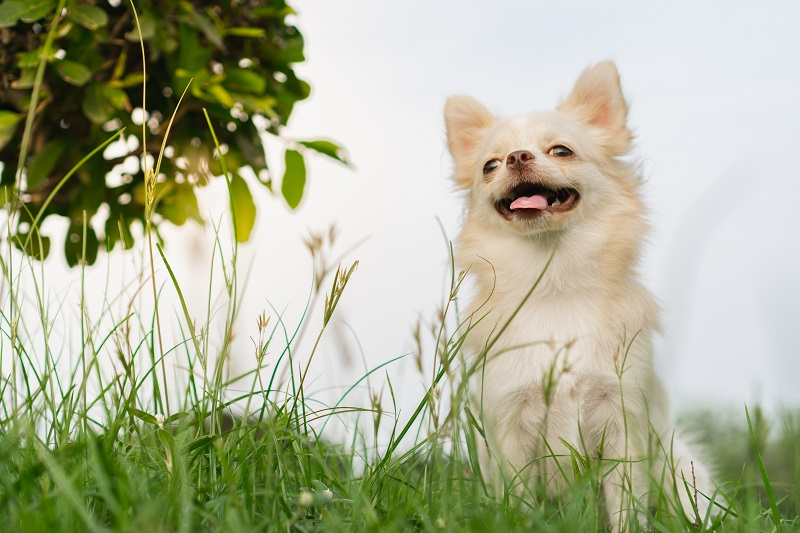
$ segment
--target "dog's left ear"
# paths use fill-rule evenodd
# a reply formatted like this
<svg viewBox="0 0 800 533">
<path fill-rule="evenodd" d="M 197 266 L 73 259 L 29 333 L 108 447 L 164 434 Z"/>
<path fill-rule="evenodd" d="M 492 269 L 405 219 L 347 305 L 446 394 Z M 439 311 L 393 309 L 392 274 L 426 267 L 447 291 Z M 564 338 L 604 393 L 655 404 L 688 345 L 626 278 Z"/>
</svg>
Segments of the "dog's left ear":
<svg viewBox="0 0 800 533">
<path fill-rule="evenodd" d="M 558 106 L 558 110 L 574 117 L 594 130 L 598 143 L 608 153 L 613 156 L 623 155 L 630 150 L 632 135 L 627 126 L 628 107 L 621 90 L 619 74 L 613 62 L 605 61 L 587 69 L 581 74 L 569 96 Z"/>
</svg>

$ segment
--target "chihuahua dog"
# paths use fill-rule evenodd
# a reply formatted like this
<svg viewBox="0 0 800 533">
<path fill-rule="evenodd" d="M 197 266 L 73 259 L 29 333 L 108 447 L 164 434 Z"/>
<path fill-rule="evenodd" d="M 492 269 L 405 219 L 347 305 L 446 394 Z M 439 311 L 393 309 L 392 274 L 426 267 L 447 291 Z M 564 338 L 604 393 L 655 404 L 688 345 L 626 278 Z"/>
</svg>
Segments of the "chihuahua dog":
<svg viewBox="0 0 800 533">
<path fill-rule="evenodd" d="M 639 164 L 623 157 L 631 150 L 632 135 L 626 124 L 628 111 L 614 63 L 604 61 L 582 72 L 570 94 L 556 109 L 501 120 L 475 99 L 461 95 L 448 99 L 445 114 L 449 148 L 455 163 L 454 181 L 467 195 L 465 221 L 458 242 L 457 262 L 473 277 L 477 291 L 468 309 L 474 323 L 466 344 L 478 360 L 476 405 L 482 411 L 486 432 L 484 460 L 493 470 L 495 483 L 543 482 L 551 494 L 562 493 L 573 473 L 570 453 L 593 458 L 601 469 L 600 487 L 612 530 L 626 529 L 633 519 L 643 524 L 652 483 L 666 483 L 665 491 L 691 520 L 704 516 L 714 489 L 707 470 L 688 443 L 675 434 L 665 392 L 654 371 L 651 341 L 658 328 L 658 304 L 635 275 L 641 246 L 647 228 L 638 189 L 642 178 Z"/>
</svg>

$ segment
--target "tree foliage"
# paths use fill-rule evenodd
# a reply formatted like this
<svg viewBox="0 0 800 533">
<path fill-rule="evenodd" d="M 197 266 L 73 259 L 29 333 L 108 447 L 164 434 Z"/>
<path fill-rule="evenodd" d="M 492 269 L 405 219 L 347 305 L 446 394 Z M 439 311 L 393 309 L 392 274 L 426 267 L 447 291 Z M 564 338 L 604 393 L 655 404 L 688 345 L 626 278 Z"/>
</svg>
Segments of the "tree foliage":
<svg viewBox="0 0 800 533">
<path fill-rule="evenodd" d="M 244 175 L 250 174 L 272 191 L 272 176 L 265 156 L 264 139 L 275 140 L 286 150 L 286 169 L 280 190 L 293 209 L 302 199 L 306 177 L 304 155 L 309 149 L 347 164 L 340 146 L 325 140 L 289 141 L 281 137 L 281 129 L 290 118 L 295 104 L 309 96 L 309 84 L 296 76 L 293 66 L 304 61 L 304 38 L 290 20 L 295 11 L 282 0 L 134 0 L 139 17 L 140 36 L 129 0 L 60 0 L 65 7 L 58 12 L 59 0 L 7 0 L 0 3 L 0 182 L 7 199 L 17 192 L 21 207 L 16 221 L 17 244 L 29 242 L 26 252 L 43 257 L 49 252 L 49 239 L 25 239 L 42 207 L 40 221 L 53 214 L 68 218 L 71 226 L 63 245 L 68 263 L 75 264 L 86 246 L 86 257 L 91 263 L 100 245 L 133 247 L 131 225 L 145 218 L 145 176 L 141 154 L 143 149 L 156 158 L 169 132 L 158 179 L 152 225 L 156 229 L 163 220 L 180 226 L 189 220 L 202 221 L 194 188 L 223 173 L 202 109 L 207 110 L 222 149 L 231 178 L 232 203 L 237 215 L 237 239 L 247 241 L 257 211 Z M 23 171 L 17 167 L 33 91 L 38 87 L 38 94 Z M 85 162 L 58 188 L 75 164 L 124 127 L 119 140 Z M 97 214 L 105 204 L 108 214 L 100 236 L 83 222 Z M 40 85 L 35 78 L 41 62 L 45 68 Z M 146 147 L 140 146 L 144 122 Z M 54 42 L 46 46 L 49 32 Z"/>
</svg>

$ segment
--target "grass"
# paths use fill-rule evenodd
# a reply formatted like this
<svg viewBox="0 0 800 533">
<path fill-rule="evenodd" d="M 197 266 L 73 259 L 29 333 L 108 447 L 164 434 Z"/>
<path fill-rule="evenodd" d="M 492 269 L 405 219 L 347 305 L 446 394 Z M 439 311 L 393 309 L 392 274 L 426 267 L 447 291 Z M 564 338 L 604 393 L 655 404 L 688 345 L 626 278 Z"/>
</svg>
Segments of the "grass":
<svg viewBox="0 0 800 533">
<path fill-rule="evenodd" d="M 179 329 L 196 333 L 165 352 L 170 361 L 172 411 L 170 416 L 158 391 L 164 391 L 152 300 L 143 311 L 133 301 L 119 307 L 133 310 L 119 318 L 107 304 L 101 318 L 86 319 L 78 347 L 60 354 L 46 342 L 48 327 L 55 319 L 49 308 L 38 309 L 42 327 L 21 323 L 32 315 L 10 309 L 26 306 L 22 285 L 42 283 L 40 266 L 17 254 L 3 258 L 5 281 L 1 331 L 3 366 L 14 370 L 3 374 L 3 404 L 0 431 L 0 519 L 13 530 L 164 531 L 360 530 L 401 531 L 601 531 L 606 517 L 597 490 L 604 473 L 591 458 L 576 453 L 570 459 L 579 477 L 560 499 L 548 498 L 539 486 L 497 495 L 482 482 L 485 477 L 476 458 L 476 418 L 464 405 L 464 390 L 447 379 L 465 332 L 448 330 L 446 315 L 436 331 L 440 340 L 431 392 L 421 396 L 414 416 L 404 420 L 393 418 L 395 393 L 390 387 L 385 399 L 374 393 L 368 408 L 348 404 L 345 396 L 336 406 L 322 406 L 306 395 L 304 381 L 313 353 L 293 352 L 294 341 L 281 344 L 277 339 L 294 336 L 275 317 L 259 316 L 258 370 L 234 381 L 251 383 L 249 393 L 231 394 L 238 386 L 224 377 L 225 343 L 215 350 L 203 331 L 213 330 L 210 320 L 200 327 L 184 314 Z M 719 531 L 799 531 L 798 511 L 800 416 L 786 414 L 772 432 L 764 415 L 755 409 L 748 428 L 742 417 L 723 419 L 716 413 L 699 413 L 684 424 L 705 431 L 704 440 L 712 445 L 726 491 L 734 499 Z M 337 269 L 329 294 L 321 284 L 318 297 L 325 307 L 318 342 L 354 270 Z M 703 530 L 664 507 L 651 509 L 652 529 L 662 531 Z M 343 421 L 351 430 L 352 441 L 335 441 L 321 435 L 326 420 Z M 159 285 L 161 293 L 181 287 L 164 266 L 158 270 L 168 283 Z M 230 334 L 235 317 L 228 306 L 221 334 Z M 223 269 L 224 287 L 235 286 L 235 271 Z M 389 433 L 389 438 L 378 447 L 373 435 Z M 8 277 L 12 260 L 19 264 L 13 271 L 25 281 Z M 110 357 L 120 362 L 113 372 L 103 360 Z M 97 328 L 100 323 L 111 323 L 109 331 Z M 47 286 L 40 284 L 34 292 L 44 294 Z M 181 375 L 180 367 L 197 369 Z M 218 264 L 230 263 L 219 255 Z"/>
<path fill-rule="evenodd" d="M 367 406 L 351 404 L 346 394 L 334 405 L 325 407 L 307 394 L 306 376 L 350 277 L 357 274 L 355 266 L 336 268 L 319 259 L 327 239 L 310 239 L 317 281 L 310 305 L 323 307 L 313 347 L 305 354 L 295 349 L 314 326 L 310 310 L 304 323 L 289 326 L 275 313 L 257 317 L 256 369 L 242 376 L 226 378 L 237 304 L 234 239 L 225 239 L 216 231 L 211 272 L 221 279 L 221 295 L 209 293 L 209 299 L 223 302 L 200 323 L 191 317 L 165 252 L 159 248 L 153 281 L 145 247 L 141 270 L 128 290 L 115 295 L 108 289 L 98 317 L 89 316 L 84 284 L 75 287 L 83 312 L 62 320 L 81 331 L 73 335 L 76 345 L 62 348 L 53 332 L 66 299 L 49 304 L 46 267 L 8 248 L 2 259 L 4 277 L 0 353 L 3 368 L 0 431 L 0 518 L 11 530 L 164 531 L 355 531 L 603 531 L 606 516 L 597 490 L 606 472 L 595 459 L 576 452 L 565 461 L 577 475 L 569 490 L 558 498 L 548 497 L 541 486 L 510 490 L 511 479 L 499 496 L 487 485 L 476 454 L 483 423 L 465 404 L 466 389 L 459 384 L 457 358 L 467 332 L 453 318 L 461 276 L 453 276 L 452 290 L 432 330 L 431 343 L 420 339 L 416 362 L 432 383 L 411 417 L 397 419 L 391 380 L 383 397 L 371 388 Z M 683 423 L 710 443 L 730 504 L 722 523 L 693 524 L 664 503 L 670 497 L 657 487 L 648 519 L 653 531 L 800 531 L 798 512 L 800 417 L 796 412 L 771 422 L 758 410 L 745 414 L 698 413 Z M 160 352 L 155 307 L 165 305 L 169 291 L 177 295 L 177 309 L 162 310 L 163 330 L 182 332 L 182 340 Z M 325 437 L 328 420 L 348 427 L 350 441 Z M 159 300 L 153 301 L 145 289 L 155 281 Z M 385 366 L 370 375 L 376 382 Z"/>
<path fill-rule="evenodd" d="M 418 347 L 413 359 L 430 384 L 409 417 L 397 417 L 395 383 L 379 377 L 400 358 L 382 364 L 358 381 L 333 405 L 323 405 L 308 392 L 308 377 L 316 353 L 357 264 L 338 266 L 324 259 L 334 235 L 309 239 L 315 282 L 305 317 L 299 324 L 286 324 L 277 311 L 257 316 L 256 369 L 234 378 L 226 375 L 243 287 L 238 278 L 235 220 L 227 232 L 217 223 L 209 262 L 208 303 L 202 319 L 193 317 L 184 299 L 183 288 L 197 280 L 180 280 L 171 267 L 167 252 L 154 245 L 147 227 L 135 274 L 114 289 L 109 275 L 99 311 L 92 313 L 87 298 L 87 275 L 81 263 L 81 282 L 71 297 L 50 286 L 47 266 L 15 251 L 10 242 L 15 199 L 8 207 L 7 238 L 0 257 L 3 276 L 0 297 L 0 524 L 13 531 L 560 531 L 603 531 L 607 517 L 598 493 L 609 466 L 577 450 L 563 459 L 570 488 L 555 498 L 542 487 L 507 479 L 502 487 L 490 488 L 477 456 L 484 425 L 467 403 L 466 369 L 459 362 L 469 323 L 457 314 L 457 295 L 464 276 L 453 271 L 449 295 L 433 324 L 431 340 L 418 333 Z M 671 495 L 655 481 L 646 520 L 651 531 L 800 531 L 800 413 L 787 413 L 770 422 L 757 408 L 751 413 L 696 413 L 683 423 L 702 437 L 716 460 L 724 498 L 719 518 L 690 521 L 670 506 Z M 347 428 L 348 439 L 329 437 L 328 422 Z M 364 403 L 354 402 L 350 391 L 366 387 L 369 399 Z M 158 198 L 149 194 L 147 212 L 151 216 Z M 301 340 L 317 328 L 310 350 Z M 373 380 L 386 384 L 385 394 L 369 386 Z M 147 170 L 148 184 L 154 183 L 158 169 Z M 68 305 L 72 296 L 80 303 L 76 314 Z M 37 217 L 33 216 L 31 235 L 38 237 Z M 321 307 L 321 323 L 313 318 Z"/>
</svg>

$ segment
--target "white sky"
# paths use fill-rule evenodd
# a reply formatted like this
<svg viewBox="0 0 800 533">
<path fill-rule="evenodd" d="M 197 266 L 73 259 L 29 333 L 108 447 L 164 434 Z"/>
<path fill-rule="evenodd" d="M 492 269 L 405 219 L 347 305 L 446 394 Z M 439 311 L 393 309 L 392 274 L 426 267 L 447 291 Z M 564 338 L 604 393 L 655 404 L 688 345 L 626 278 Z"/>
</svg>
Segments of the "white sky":
<svg viewBox="0 0 800 533">
<path fill-rule="evenodd" d="M 800 173 L 795 162 L 800 136 L 800 4 L 793 2 L 674 2 L 658 5 L 646 2 L 498 2 L 420 1 L 394 2 L 301 0 L 295 3 L 306 39 L 308 63 L 298 69 L 315 87 L 310 102 L 298 106 L 290 132 L 298 137 L 328 135 L 341 141 L 349 150 L 358 170 L 350 171 L 322 162 L 312 163 L 309 194 L 294 222 L 319 228 L 328 220 L 337 220 L 345 242 L 354 243 L 366 235 L 370 240 L 352 255 L 362 261 L 343 309 L 373 365 L 410 347 L 409 332 L 418 312 L 429 316 L 441 297 L 446 276 L 446 252 L 436 218 L 440 218 L 451 239 L 458 233 L 460 204 L 448 181 L 451 165 L 445 146 L 442 107 L 448 95 L 470 93 L 504 116 L 553 106 L 568 91 L 581 69 L 606 57 L 617 62 L 631 107 L 631 124 L 638 136 L 636 155 L 645 160 L 649 178 L 644 188 L 651 211 L 652 239 L 641 271 L 664 307 L 664 338 L 657 355 L 660 369 L 679 406 L 697 405 L 696 401 L 797 403 L 800 398 L 800 212 L 794 204 L 800 190 Z M 259 264 L 270 272 L 270 260 L 262 254 Z M 277 227 L 263 227 L 264 235 L 284 231 Z"/>
<path fill-rule="evenodd" d="M 252 243 L 244 247 L 243 262 L 252 262 L 253 270 L 241 313 L 238 368 L 249 367 L 256 317 L 271 302 L 292 326 L 301 316 L 311 283 L 311 264 L 302 241 L 308 229 L 324 230 L 334 220 L 340 229 L 339 253 L 367 238 L 347 259 L 361 262 L 340 304 L 338 329 L 326 337 L 317 358 L 315 387 L 332 402 L 364 370 L 349 325 L 356 335 L 370 368 L 411 350 L 411 328 L 420 316 L 428 322 L 447 290 L 448 260 L 439 219 L 451 240 L 459 233 L 461 203 L 449 180 L 452 165 L 446 149 L 442 109 L 448 95 L 471 94 L 503 116 L 553 107 L 569 90 L 580 71 L 593 62 L 610 58 L 617 63 L 631 108 L 630 122 L 638 137 L 636 152 L 647 168 L 646 194 L 653 230 L 641 273 L 663 305 L 664 336 L 657 353 L 658 367 L 679 408 L 761 401 L 772 407 L 800 403 L 800 212 L 800 172 L 796 162 L 800 132 L 800 2 L 673 2 L 656 6 L 637 1 L 604 3 L 408 1 L 401 2 L 296 0 L 297 23 L 307 38 L 307 62 L 296 69 L 313 85 L 312 99 L 297 106 L 287 136 L 298 138 L 333 137 L 349 150 L 355 170 L 318 158 L 309 158 L 309 188 L 299 210 L 294 213 L 262 189 L 255 189 L 260 212 Z M 205 310 L 207 277 L 211 228 L 168 231 L 168 252 L 196 316 Z M 405 411 L 421 399 L 422 381 L 410 360 L 387 368 Z M 221 207 L 212 200 L 224 190 L 218 182 L 204 195 L 215 219 Z M 269 148 L 270 164 L 280 173 L 281 151 Z M 312 333 L 320 317 L 312 316 Z"/>
</svg>

